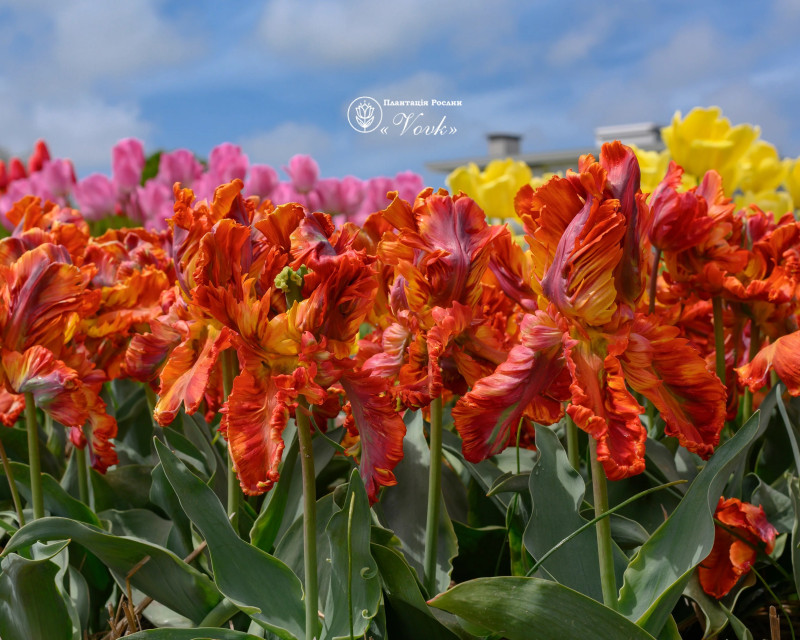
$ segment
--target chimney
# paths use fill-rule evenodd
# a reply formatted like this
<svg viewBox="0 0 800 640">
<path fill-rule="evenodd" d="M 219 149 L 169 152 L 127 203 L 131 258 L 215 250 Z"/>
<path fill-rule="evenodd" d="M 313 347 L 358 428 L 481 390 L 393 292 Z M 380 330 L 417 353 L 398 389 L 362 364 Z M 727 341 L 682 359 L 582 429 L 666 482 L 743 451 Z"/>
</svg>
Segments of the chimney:
<svg viewBox="0 0 800 640">
<path fill-rule="evenodd" d="M 597 146 L 601 147 L 603 143 L 619 140 L 624 144 L 633 144 L 645 149 L 659 149 L 663 148 L 660 132 L 660 127 L 654 123 L 637 123 L 633 124 L 618 125 L 599 127 L 595 129 L 595 141 Z"/>
<path fill-rule="evenodd" d="M 521 135 L 502 133 L 491 133 L 487 135 L 488 147 L 488 156 L 495 158 L 520 155 L 520 147 Z"/>
</svg>

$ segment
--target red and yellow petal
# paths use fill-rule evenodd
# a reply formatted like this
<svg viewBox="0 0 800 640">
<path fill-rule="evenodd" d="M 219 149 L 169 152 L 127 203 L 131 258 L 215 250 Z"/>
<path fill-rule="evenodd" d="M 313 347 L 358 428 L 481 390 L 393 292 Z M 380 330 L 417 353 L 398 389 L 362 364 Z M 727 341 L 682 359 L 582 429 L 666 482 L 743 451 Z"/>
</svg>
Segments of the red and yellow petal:
<svg viewBox="0 0 800 640">
<path fill-rule="evenodd" d="M 782 336 L 760 350 L 750 363 L 736 369 L 742 383 L 748 386 L 752 391 L 756 391 L 767 384 L 770 370 L 773 369 L 779 378 L 786 386 L 790 394 L 794 396 L 800 395 L 800 330 L 790 334 Z"/>
<path fill-rule="evenodd" d="M 221 429 L 228 441 L 230 454 L 243 492 L 248 495 L 257 495 L 268 491 L 279 478 L 279 467 L 285 444 L 282 435 L 290 416 L 290 405 L 294 403 L 297 396 L 296 391 L 282 379 L 287 376 L 273 376 L 263 369 L 256 375 L 245 369 L 235 378 L 230 396 L 222 411 L 223 415 Z"/>
<path fill-rule="evenodd" d="M 348 415 L 346 425 L 350 431 L 355 430 L 360 437 L 360 455 L 359 464 L 360 474 L 371 502 L 376 502 L 380 487 L 393 485 L 397 483 L 393 470 L 403 457 L 403 440 L 406 430 L 402 417 L 395 409 L 395 403 L 388 392 L 389 384 L 386 380 L 368 372 L 347 372 L 341 379 L 341 384 L 346 394 L 348 402 L 345 409 Z"/>
<path fill-rule="evenodd" d="M 618 480 L 641 473 L 645 467 L 644 453 L 647 433 L 638 417 L 643 409 L 627 389 L 618 357 L 607 355 L 604 359 L 592 352 L 586 343 L 571 341 L 567 351 L 567 361 L 573 381 L 571 386 L 572 402 L 567 411 L 579 428 L 585 431 L 597 441 L 597 458 L 602 464 L 609 480 Z"/>
<path fill-rule="evenodd" d="M 15 393 L 20 394 L 31 393 L 37 407 L 49 414 L 57 421 L 66 426 L 82 427 L 89 417 L 86 397 L 78 372 L 56 359 L 51 351 L 40 346 L 34 346 L 22 353 L 3 350 L 2 355 L 2 364 L 8 387 Z"/>
<path fill-rule="evenodd" d="M 521 328 L 522 342 L 511 350 L 506 361 L 499 365 L 493 374 L 477 381 L 470 392 L 460 398 L 452 412 L 455 425 L 463 440 L 462 448 L 465 458 L 472 462 L 478 462 L 498 453 L 507 447 L 515 436 L 521 420 L 530 416 L 540 399 L 547 396 L 548 388 L 557 379 L 565 364 L 560 354 L 563 332 L 545 312 L 538 311 L 535 315 L 526 315 Z"/>
<path fill-rule="evenodd" d="M 715 518 L 725 526 L 716 525 L 714 545 L 710 554 L 698 566 L 698 577 L 701 585 L 705 592 L 719 599 L 726 595 L 735 585 L 741 576 L 745 575 L 756 561 L 759 545 L 763 543 L 765 553 L 769 554 L 773 550 L 777 531 L 767 520 L 762 507 L 742 502 L 736 498 L 725 499 L 720 497 L 715 513 Z"/>
<path fill-rule="evenodd" d="M 173 421 L 182 403 L 187 413 L 194 413 L 199 407 L 204 397 L 211 373 L 212 368 L 216 365 L 219 354 L 231 345 L 232 333 L 227 327 L 218 327 L 207 323 L 197 322 L 192 325 L 189 336 L 172 351 L 160 374 L 161 385 L 158 402 L 155 408 L 154 415 L 159 424 L 166 426 Z"/>
<path fill-rule="evenodd" d="M 0 385 L 0 423 L 8 427 L 10 427 L 14 425 L 25 407 L 24 395 L 20 394 L 10 393 Z"/>
<path fill-rule="evenodd" d="M 726 391 L 719 379 L 707 369 L 705 361 L 687 339 L 680 338 L 678 327 L 660 324 L 653 316 L 639 315 L 633 322 L 626 351 L 620 358 L 626 378 L 632 388 L 652 401 L 665 421 L 665 434 L 678 438 L 681 445 L 704 458 L 710 456 L 718 442 L 725 418 Z"/>
</svg>

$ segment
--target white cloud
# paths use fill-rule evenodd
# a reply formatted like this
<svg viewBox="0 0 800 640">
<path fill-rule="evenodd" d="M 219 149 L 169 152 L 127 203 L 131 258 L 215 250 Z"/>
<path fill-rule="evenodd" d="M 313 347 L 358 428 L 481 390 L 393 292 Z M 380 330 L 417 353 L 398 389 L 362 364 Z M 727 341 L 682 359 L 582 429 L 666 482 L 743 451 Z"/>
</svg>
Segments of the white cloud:
<svg viewBox="0 0 800 640">
<path fill-rule="evenodd" d="M 186 58 L 195 48 L 183 34 L 158 13 L 157 5 L 150 0 L 118 2 L 97 2 L 93 0 L 82 0 L 74 2 L 59 3 L 53 17 L 54 22 L 53 55 L 59 67 L 75 82 L 107 77 L 121 78 L 133 72 L 172 64 Z"/>
<path fill-rule="evenodd" d="M 262 42 L 276 55 L 295 64 L 370 67 L 390 57 L 395 61 L 416 57 L 418 46 L 432 42 L 470 53 L 492 49 L 498 41 L 497 34 L 508 31 L 513 23 L 513 12 L 507 8 L 508 2 L 500 1 L 491 4 L 474 0 L 441 0 L 435 3 L 424 0 L 408 0 L 402 3 L 378 2 L 371 0 L 270 0 L 266 6 L 259 27 Z"/>
<path fill-rule="evenodd" d="M 5 131 L 3 146 L 13 155 L 24 155 L 29 153 L 36 139 L 42 138 L 46 140 L 53 154 L 58 157 L 68 157 L 73 160 L 78 171 L 82 174 L 95 169 L 106 167 L 110 164 L 111 146 L 123 137 L 146 138 L 150 131 L 150 126 L 144 122 L 135 106 L 109 104 L 98 98 L 88 97 L 79 98 L 73 101 L 44 101 L 22 106 L 4 91 L 0 91 L 0 119 L 3 123 Z"/>
<path fill-rule="evenodd" d="M 256 163 L 265 163 L 277 167 L 285 165 L 294 154 L 308 154 L 318 159 L 329 151 L 332 143 L 330 135 L 325 131 L 317 126 L 292 122 L 286 122 L 268 131 L 256 132 L 240 140 L 239 143 L 248 155 L 251 162 Z"/>
</svg>

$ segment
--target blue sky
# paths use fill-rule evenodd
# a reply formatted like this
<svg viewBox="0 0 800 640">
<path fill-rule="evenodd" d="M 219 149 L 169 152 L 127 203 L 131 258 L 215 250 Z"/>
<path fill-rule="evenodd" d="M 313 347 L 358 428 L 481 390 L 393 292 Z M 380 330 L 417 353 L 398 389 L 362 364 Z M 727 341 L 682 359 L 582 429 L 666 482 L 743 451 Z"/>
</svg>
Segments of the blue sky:
<svg viewBox="0 0 800 640">
<path fill-rule="evenodd" d="M 39 136 L 48 140 L 55 155 L 74 159 L 79 174 L 108 170 L 111 144 L 123 136 L 143 138 L 148 150 L 188 147 L 202 156 L 223 140 L 240 144 L 253 161 L 283 166 L 293 153 L 313 153 L 325 176 L 393 174 L 405 168 L 421 172 L 433 186 L 442 185 L 443 176 L 424 171 L 424 162 L 485 154 L 485 133 L 498 130 L 523 134 L 523 152 L 592 146 L 595 126 L 651 121 L 666 125 L 675 110 L 718 104 L 733 122 L 754 122 L 785 156 L 800 156 L 800 1 L 748 3 L 712 2 L 538 2 L 445 0 L 396 2 L 316 0 L 198 0 L 192 3 L 149 0 L 98 2 L 94 0 L 0 0 L 0 147 L 25 155 Z M 418 124 L 437 124 L 443 115 L 457 133 L 434 137 L 403 135 L 393 125 L 386 135 L 356 133 L 347 124 L 347 105 L 362 95 L 394 100 L 438 99 L 463 101 L 460 107 L 416 107 L 404 111 L 423 112 Z M 385 109 L 384 125 L 402 109 Z"/>
</svg>

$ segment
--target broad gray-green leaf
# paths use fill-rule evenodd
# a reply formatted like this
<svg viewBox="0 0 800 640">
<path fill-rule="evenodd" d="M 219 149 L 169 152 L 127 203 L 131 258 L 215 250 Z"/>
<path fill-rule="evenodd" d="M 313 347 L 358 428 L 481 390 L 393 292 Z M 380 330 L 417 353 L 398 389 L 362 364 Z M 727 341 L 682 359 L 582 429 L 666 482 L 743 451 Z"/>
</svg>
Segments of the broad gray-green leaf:
<svg viewBox="0 0 800 640">
<path fill-rule="evenodd" d="M 316 535 L 318 562 L 318 580 L 319 600 L 322 604 L 327 601 L 327 593 L 331 582 L 330 578 L 331 566 L 331 554 L 329 542 L 326 532 L 326 525 L 338 508 L 333 499 L 333 493 L 329 493 L 316 502 Z M 294 522 L 281 539 L 276 548 L 274 555 L 287 565 L 302 582 L 304 581 L 304 567 L 303 522 L 301 518 Z"/>
<path fill-rule="evenodd" d="M 704 637 L 715 637 L 731 622 L 733 627 L 737 621 L 740 627 L 744 625 L 730 612 L 735 606 L 736 601 L 745 588 L 754 584 L 757 578 L 750 572 L 747 578 L 735 586 L 733 591 L 724 598 L 730 609 L 726 608 L 721 601 L 706 594 L 701 585 L 695 571 L 691 577 L 683 593 L 696 602 L 704 615 L 706 623 Z"/>
<path fill-rule="evenodd" d="M 519 474 L 507 472 L 498 477 L 488 492 L 486 496 L 492 496 L 499 493 L 509 492 L 520 493 L 528 490 L 529 482 L 530 472 L 519 473 Z"/>
<path fill-rule="evenodd" d="M 695 566 L 710 553 L 714 538 L 714 526 L 712 516 L 722 491 L 741 454 L 748 449 L 757 435 L 759 428 L 759 415 L 757 412 L 730 440 L 719 447 L 696 478 L 675 510 L 640 549 L 627 568 L 620 594 L 619 611 L 653 634 L 658 634 L 678 600 Z"/>
<path fill-rule="evenodd" d="M 766 483 L 754 474 L 750 474 L 757 484 L 751 496 L 749 501 L 753 504 L 762 506 L 769 522 L 776 528 L 779 533 L 786 533 L 790 532 L 794 521 L 792 513 L 792 502 L 790 497 Z"/>
<path fill-rule="evenodd" d="M 220 592 L 206 576 L 184 562 L 170 551 L 156 545 L 131 538 L 115 536 L 95 527 L 63 518 L 48 517 L 31 522 L 17 532 L 8 543 L 4 555 L 39 541 L 69 538 L 74 542 L 84 546 L 110 569 L 123 577 L 145 558 L 150 557 L 130 578 L 131 585 L 198 624 L 222 598 Z"/>
<path fill-rule="evenodd" d="M 295 474 L 299 445 L 298 439 L 294 437 L 289 446 L 285 447 L 279 480 L 265 498 L 258 516 L 250 532 L 250 543 L 267 552 L 271 552 L 275 545 L 280 528 L 286 516 L 286 510 L 290 489 L 293 483 L 302 481 L 299 474 Z M 289 436 L 288 427 L 284 432 L 285 439 Z"/>
<path fill-rule="evenodd" d="M 536 429 L 536 444 L 539 456 L 531 472 L 529 486 L 533 504 L 533 513 L 526 527 L 523 539 L 526 547 L 535 559 L 541 558 L 552 548 L 587 522 L 579 513 L 585 491 L 584 481 L 571 465 L 563 448 L 555 433 L 546 427 Z M 598 601 L 602 600 L 596 533 L 591 527 L 572 539 L 547 559 L 542 566 L 553 579 Z M 627 560 L 622 552 L 617 549 L 615 554 L 618 585 Z"/>
<path fill-rule="evenodd" d="M 200 531 L 208 544 L 216 584 L 225 596 L 269 630 L 284 638 L 298 638 L 304 636 L 305 618 L 302 586 L 297 578 L 284 563 L 242 540 L 234 531 L 221 504 L 212 490 L 198 478 L 165 446 L 156 439 L 155 446 L 165 472 L 177 495 L 186 514 Z"/>
<path fill-rule="evenodd" d="M 407 432 L 403 443 L 404 457 L 394 470 L 398 484 L 384 491 L 381 496 L 380 501 L 384 524 L 402 541 L 404 555 L 420 577 L 424 574 L 424 558 L 430 452 L 423 430 L 422 412 L 416 411 L 407 422 Z M 436 577 L 436 588 L 440 593 L 449 587 L 452 568 L 452 559 L 458 554 L 457 539 L 445 505 L 442 499 L 437 554 Z"/>
<path fill-rule="evenodd" d="M 789 482 L 789 488 L 792 501 L 794 517 L 794 521 L 791 534 L 792 535 L 791 552 L 793 574 L 796 590 L 800 594 L 800 480 L 796 477 L 792 477 Z"/>
<path fill-rule="evenodd" d="M 100 527 L 100 521 L 95 513 L 80 501 L 74 498 L 49 474 L 41 473 L 44 506 L 46 511 L 55 516 L 61 516 Z M 28 465 L 16 462 L 10 463 L 15 482 L 21 494 L 29 504 L 31 499 L 30 480 L 30 471 Z"/>
<path fill-rule="evenodd" d="M 121 511 L 111 509 L 102 512 L 98 515 L 110 524 L 110 530 L 113 535 L 131 537 L 155 544 L 162 547 L 166 547 L 167 540 L 172 526 L 170 522 L 158 516 L 152 511 L 144 509 L 134 509 Z"/>
<path fill-rule="evenodd" d="M 171 522 L 172 530 L 166 546 L 185 558 L 191 551 L 193 543 L 192 538 L 191 523 L 182 508 L 175 492 L 167 478 L 162 466 L 159 462 L 153 469 L 151 474 L 152 480 L 150 492 L 150 500 L 164 511 Z"/>
<path fill-rule="evenodd" d="M 421 587 L 417 580 L 413 571 L 398 551 L 378 544 L 371 544 L 371 550 L 379 568 L 383 589 L 391 607 L 391 629 L 392 637 L 398 635 L 402 638 L 424 638 L 428 640 L 457 640 L 457 636 L 450 631 L 435 618 L 421 592 Z"/>
<path fill-rule="evenodd" d="M 97 511 L 102 511 L 108 509 L 121 509 L 146 508 L 149 501 L 150 486 L 152 481 L 151 477 L 152 465 L 129 465 L 127 466 L 120 466 L 110 470 L 103 476 L 90 468 L 90 480 L 95 501 L 94 506 Z"/>
<path fill-rule="evenodd" d="M 325 608 L 323 637 L 339 639 L 354 636 L 363 636 L 377 612 L 381 597 L 381 589 L 376 564 L 370 553 L 371 518 L 369 501 L 357 468 L 351 472 L 346 499 L 342 508 L 329 519 L 327 530 L 331 553 L 331 583 Z"/>
<path fill-rule="evenodd" d="M 13 553 L 5 556 L 0 564 L 0 636 L 5 640 L 28 640 L 40 638 L 50 640 L 71 640 L 73 636 L 73 624 L 65 601 L 55 582 L 60 568 L 46 556 L 32 560 Z M 66 541 L 51 550 L 50 558 L 55 555 L 68 545 Z"/>
<path fill-rule="evenodd" d="M 258 637 L 244 632 L 218 628 L 197 628 L 195 629 L 153 629 L 139 632 L 125 636 L 125 640 L 260 640 Z"/>
<path fill-rule="evenodd" d="M 652 636 L 626 618 L 592 599 L 555 582 L 535 578 L 517 577 L 478 578 L 459 585 L 433 599 L 430 605 L 450 612 L 471 623 L 512 640 L 528 640 L 534 636 L 539 640 L 563 640 L 567 638 L 591 638 L 595 640 L 653 640 Z"/>
</svg>

